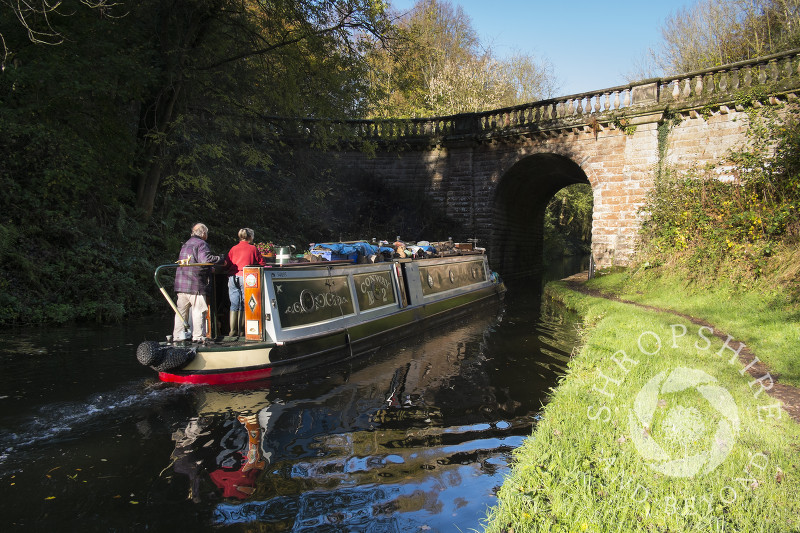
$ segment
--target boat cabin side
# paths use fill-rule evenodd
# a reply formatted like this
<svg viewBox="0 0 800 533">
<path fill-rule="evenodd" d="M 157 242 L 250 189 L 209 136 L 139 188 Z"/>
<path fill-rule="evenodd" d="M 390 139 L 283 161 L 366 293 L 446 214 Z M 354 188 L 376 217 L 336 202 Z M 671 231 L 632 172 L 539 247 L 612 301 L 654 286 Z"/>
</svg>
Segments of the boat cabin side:
<svg viewBox="0 0 800 533">
<path fill-rule="evenodd" d="M 347 264 L 327 265 L 323 263 L 267 268 L 247 266 L 244 270 L 245 333 L 248 341 L 292 342 L 341 330 L 413 309 L 460 297 L 493 286 L 493 277 L 484 255 L 466 255 L 445 258 L 414 260 L 405 259 L 373 264 Z"/>
</svg>

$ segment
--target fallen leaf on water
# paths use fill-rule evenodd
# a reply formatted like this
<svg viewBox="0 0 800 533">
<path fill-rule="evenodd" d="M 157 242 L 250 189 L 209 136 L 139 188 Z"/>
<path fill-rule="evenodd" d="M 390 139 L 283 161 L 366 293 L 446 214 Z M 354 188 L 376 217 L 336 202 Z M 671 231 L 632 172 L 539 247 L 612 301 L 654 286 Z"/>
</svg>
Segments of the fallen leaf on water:
<svg viewBox="0 0 800 533">
<path fill-rule="evenodd" d="M 140 502 L 131 500 L 129 503 L 132 504 L 136 505 L 137 504 Z"/>
<path fill-rule="evenodd" d="M 52 500 L 56 498 L 55 496 L 49 496 L 44 499 L 46 500 Z"/>
</svg>

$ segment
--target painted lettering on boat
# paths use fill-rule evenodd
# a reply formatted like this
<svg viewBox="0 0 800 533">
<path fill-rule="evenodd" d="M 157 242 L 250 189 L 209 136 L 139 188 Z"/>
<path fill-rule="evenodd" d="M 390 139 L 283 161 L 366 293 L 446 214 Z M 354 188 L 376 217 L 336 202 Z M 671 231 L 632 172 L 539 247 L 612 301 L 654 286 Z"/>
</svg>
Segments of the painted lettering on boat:
<svg viewBox="0 0 800 533">
<path fill-rule="evenodd" d="M 275 294 L 282 328 L 287 328 L 320 322 L 354 314 L 355 310 L 349 284 L 345 275 L 321 278 L 285 279 L 275 283 Z"/>
<path fill-rule="evenodd" d="M 358 274 L 353 276 L 357 291 L 359 307 L 362 311 L 381 307 L 396 304 L 396 298 L 394 292 L 392 278 L 390 272 L 375 272 L 377 273 Z"/>
</svg>

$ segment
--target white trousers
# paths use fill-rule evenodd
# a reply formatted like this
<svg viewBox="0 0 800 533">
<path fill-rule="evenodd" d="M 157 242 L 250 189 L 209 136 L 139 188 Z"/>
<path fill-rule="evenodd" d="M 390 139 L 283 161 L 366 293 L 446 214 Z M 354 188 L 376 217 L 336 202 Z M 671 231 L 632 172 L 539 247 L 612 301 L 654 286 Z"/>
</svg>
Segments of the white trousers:
<svg viewBox="0 0 800 533">
<path fill-rule="evenodd" d="M 205 295 L 201 294 L 194 294 L 178 293 L 176 305 L 181 315 L 176 314 L 174 323 L 173 338 L 174 341 L 188 340 L 191 335 L 192 340 L 198 341 L 204 339 L 207 333 L 207 323 L 206 319 L 208 312 L 208 308 Z M 181 316 L 189 322 L 190 326 L 190 330 L 185 332 Z M 191 309 L 191 322 L 189 318 L 190 307 Z"/>
</svg>

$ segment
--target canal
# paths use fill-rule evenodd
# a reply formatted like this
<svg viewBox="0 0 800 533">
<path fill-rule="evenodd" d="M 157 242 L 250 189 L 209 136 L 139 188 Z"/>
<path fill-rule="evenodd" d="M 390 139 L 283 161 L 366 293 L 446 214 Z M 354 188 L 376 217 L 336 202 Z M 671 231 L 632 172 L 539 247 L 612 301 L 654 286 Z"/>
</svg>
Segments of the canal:
<svg viewBox="0 0 800 533">
<path fill-rule="evenodd" d="M 542 300 L 542 283 L 585 269 L 585 260 L 576 258 L 551 265 L 540 278 L 511 281 L 504 306 L 417 336 L 399 338 L 373 355 L 298 378 L 233 387 L 181 386 L 163 384 L 134 358 L 137 344 L 143 340 L 162 338 L 171 328 L 171 317 L 164 316 L 113 326 L 15 329 L 4 333 L 0 347 L 0 491 L 2 502 L 0 529 L 122 531 L 134 530 L 255 531 L 478 531 L 509 468 L 512 452 L 532 431 L 550 387 L 555 386 L 577 341 L 577 317 Z"/>
</svg>

